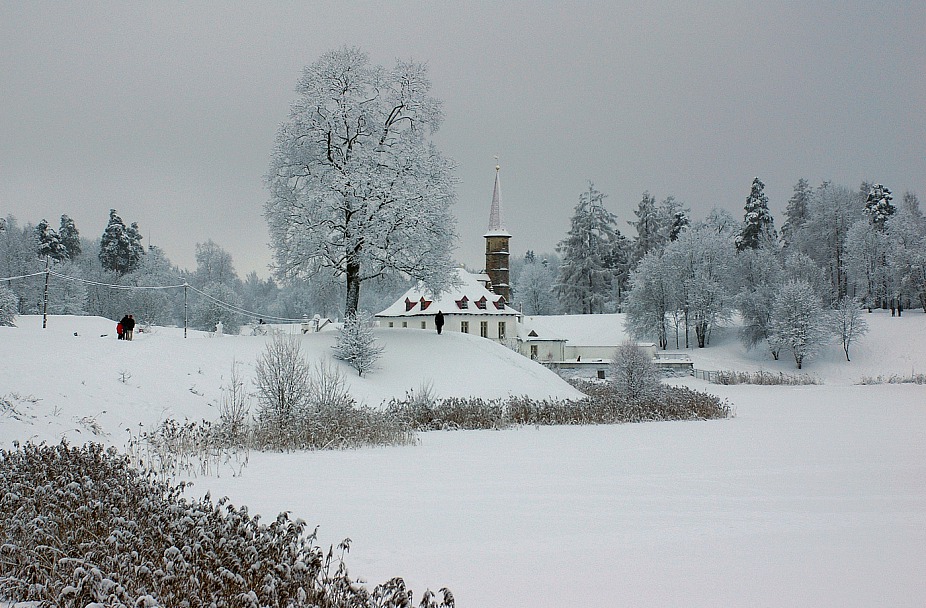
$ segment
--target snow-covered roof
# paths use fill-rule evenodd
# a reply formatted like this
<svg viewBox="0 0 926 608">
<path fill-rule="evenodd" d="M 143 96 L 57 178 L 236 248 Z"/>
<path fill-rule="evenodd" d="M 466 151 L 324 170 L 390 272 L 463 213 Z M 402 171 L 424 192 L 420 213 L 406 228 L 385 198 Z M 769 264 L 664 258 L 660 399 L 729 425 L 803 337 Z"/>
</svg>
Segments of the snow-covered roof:
<svg viewBox="0 0 926 608">
<path fill-rule="evenodd" d="M 618 346 L 631 338 L 624 329 L 624 314 L 590 314 L 588 315 L 569 315 L 527 316 L 523 317 L 520 338 L 529 340 L 565 340 L 572 346 Z M 530 337 L 531 332 L 537 335 Z"/>
<path fill-rule="evenodd" d="M 433 316 L 440 310 L 444 315 L 509 316 L 518 316 L 519 312 L 507 305 L 503 297 L 486 289 L 482 282 L 483 275 L 475 275 L 459 267 L 457 271 L 457 285 L 436 296 L 419 283 L 416 287 L 411 288 L 394 303 L 376 315 L 376 317 L 402 317 Z"/>
</svg>

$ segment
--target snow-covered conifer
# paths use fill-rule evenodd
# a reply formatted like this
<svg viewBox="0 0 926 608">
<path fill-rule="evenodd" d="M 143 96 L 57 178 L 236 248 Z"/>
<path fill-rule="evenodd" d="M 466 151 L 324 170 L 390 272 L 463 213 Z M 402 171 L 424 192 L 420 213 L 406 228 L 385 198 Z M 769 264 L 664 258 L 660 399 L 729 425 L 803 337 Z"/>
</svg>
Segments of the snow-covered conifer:
<svg viewBox="0 0 926 608">
<path fill-rule="evenodd" d="M 661 246 L 665 241 L 663 232 L 664 222 L 656 203 L 656 199 L 646 190 L 634 212 L 638 220 L 627 222 L 637 230 L 637 236 L 633 242 L 633 248 L 634 260 L 639 261 L 649 252 Z"/>
<path fill-rule="evenodd" d="M 361 310 L 346 318 L 342 327 L 339 331 L 335 347 L 335 357 L 346 362 L 356 369 L 360 376 L 374 368 L 375 364 L 383 354 L 384 348 L 376 342 L 371 317 L 367 312 Z"/>
<path fill-rule="evenodd" d="M 789 200 L 785 212 L 785 221 L 781 228 L 782 243 L 784 247 L 788 247 L 793 242 L 795 234 L 802 229 L 808 218 L 810 201 L 813 195 L 813 191 L 806 179 L 800 178 L 794 188 L 793 196 Z"/>
<path fill-rule="evenodd" d="M 742 251 L 746 249 L 755 249 L 765 243 L 777 241 L 777 236 L 774 226 L 774 222 L 768 207 L 768 199 L 764 192 L 764 185 L 757 176 L 752 182 L 751 193 L 746 199 L 743 226 L 735 241 L 737 250 Z"/>
<path fill-rule="evenodd" d="M 569 313 L 587 314 L 604 312 L 615 282 L 620 280 L 627 267 L 627 240 L 616 227 L 616 216 L 603 206 L 604 195 L 590 183 L 587 191 L 581 194 L 571 221 L 571 226 L 566 238 L 558 244 L 557 250 L 562 256 L 557 286 L 562 308 Z"/>
<path fill-rule="evenodd" d="M 51 228 L 46 220 L 42 219 L 35 227 L 35 234 L 37 242 L 37 253 L 39 257 L 53 259 L 59 261 L 67 258 L 67 251 L 61 241 L 57 232 Z"/>
<path fill-rule="evenodd" d="M 865 205 L 865 210 L 872 224 L 879 230 L 883 230 L 886 222 L 896 211 L 896 207 L 891 202 L 893 198 L 891 191 L 887 188 L 880 184 L 873 184 L 867 195 Z"/>
<path fill-rule="evenodd" d="M 128 274 L 137 268 L 144 252 L 140 242 L 142 237 L 135 222 L 128 229 L 115 209 L 111 209 L 108 223 L 100 240 L 99 259 L 104 269 L 122 275 Z"/>
<path fill-rule="evenodd" d="M 68 259 L 74 260 L 78 258 L 82 250 L 79 232 L 73 220 L 67 215 L 62 215 L 60 219 L 60 226 L 58 232 L 59 239 L 66 251 Z"/>
</svg>

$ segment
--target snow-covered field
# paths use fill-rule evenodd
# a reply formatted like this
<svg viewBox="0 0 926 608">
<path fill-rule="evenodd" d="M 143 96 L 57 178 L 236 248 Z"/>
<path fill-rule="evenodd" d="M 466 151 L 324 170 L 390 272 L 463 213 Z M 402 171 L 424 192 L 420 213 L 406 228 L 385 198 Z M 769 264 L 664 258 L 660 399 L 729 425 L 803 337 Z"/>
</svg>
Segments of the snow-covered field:
<svg viewBox="0 0 926 608">
<path fill-rule="evenodd" d="M 403 575 L 419 597 L 424 588 L 450 587 L 461 607 L 568 606 L 926 606 L 926 385 L 854 385 L 863 376 L 926 373 L 926 315 L 910 310 L 899 320 L 879 312 L 867 316 L 872 332 L 853 348 L 851 364 L 835 344 L 804 366 L 825 384 L 799 387 L 718 386 L 691 379 L 673 381 L 718 394 L 736 405 L 735 419 L 589 427 L 533 427 L 501 431 L 424 433 L 419 446 L 289 454 L 253 454 L 241 476 L 196 478 L 193 492 L 225 496 L 269 517 L 284 509 L 316 526 L 323 544 L 351 537 L 350 572 L 375 583 Z M 37 317 L 20 317 L 17 328 L 0 328 L 0 392 L 16 409 L 0 412 L 0 445 L 7 448 L 13 440 L 99 440 L 121 447 L 132 430 L 167 417 L 214 418 L 215 402 L 235 360 L 248 376 L 266 337 L 211 337 L 162 327 L 129 343 L 114 340 L 112 322 L 96 318 L 51 317 L 46 331 Z M 355 394 L 370 406 L 430 382 L 438 395 L 503 396 L 509 394 L 567 397 L 572 389 L 526 359 L 478 338 L 413 330 L 385 330 L 379 334 L 387 349 L 383 368 L 364 379 L 348 376 Z M 744 353 L 731 329 L 716 330 L 709 349 L 690 352 L 697 368 L 794 372 L 792 359 L 773 362 L 760 351 Z M 304 335 L 305 350 L 313 356 L 330 353 L 331 335 Z"/>
</svg>

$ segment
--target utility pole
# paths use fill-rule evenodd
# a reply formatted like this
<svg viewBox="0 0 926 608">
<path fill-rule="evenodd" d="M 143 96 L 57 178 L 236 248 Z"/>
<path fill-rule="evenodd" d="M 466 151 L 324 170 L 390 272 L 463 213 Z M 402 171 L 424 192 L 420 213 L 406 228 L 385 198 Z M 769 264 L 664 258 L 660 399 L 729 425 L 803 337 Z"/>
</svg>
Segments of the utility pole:
<svg viewBox="0 0 926 608">
<path fill-rule="evenodd" d="M 47 328 L 47 314 L 48 298 L 49 276 L 49 258 L 50 257 L 46 256 L 45 275 L 43 305 L 43 329 Z"/>
<path fill-rule="evenodd" d="M 188 289 L 189 285 L 188 285 L 185 280 L 184 285 L 184 338 L 187 338 L 187 303 Z"/>
</svg>

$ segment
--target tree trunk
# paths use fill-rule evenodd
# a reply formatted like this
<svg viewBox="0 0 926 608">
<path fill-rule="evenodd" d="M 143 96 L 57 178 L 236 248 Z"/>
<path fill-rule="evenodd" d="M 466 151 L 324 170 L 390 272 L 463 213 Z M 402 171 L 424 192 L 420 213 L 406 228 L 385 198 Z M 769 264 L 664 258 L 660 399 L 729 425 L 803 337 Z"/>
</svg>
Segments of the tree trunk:
<svg viewBox="0 0 926 608">
<path fill-rule="evenodd" d="M 345 309 L 345 318 L 351 317 L 356 315 L 359 305 L 360 283 L 360 264 L 356 262 L 348 262 L 346 269 L 347 287 L 347 291 Z"/>
<path fill-rule="evenodd" d="M 706 344 L 707 328 L 707 324 L 702 321 L 698 321 L 695 326 L 698 346 L 700 348 L 704 348 Z"/>
</svg>

